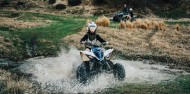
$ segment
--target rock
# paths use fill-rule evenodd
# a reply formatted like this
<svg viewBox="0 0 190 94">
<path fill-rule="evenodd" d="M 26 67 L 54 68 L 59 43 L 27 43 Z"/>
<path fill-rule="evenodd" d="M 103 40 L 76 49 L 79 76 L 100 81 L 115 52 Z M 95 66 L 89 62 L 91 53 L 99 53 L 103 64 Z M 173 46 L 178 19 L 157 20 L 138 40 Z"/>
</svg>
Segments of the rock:
<svg viewBox="0 0 190 94">
<path fill-rule="evenodd" d="M 20 6 L 24 6 L 26 4 L 23 2 L 17 2 L 17 5 Z"/>
<path fill-rule="evenodd" d="M 25 7 L 28 9 L 33 8 L 37 6 L 35 3 L 29 2 L 25 4 Z"/>
<path fill-rule="evenodd" d="M 82 3 L 81 0 L 68 0 L 68 5 L 74 6 L 78 5 Z"/>
<path fill-rule="evenodd" d="M 27 3 L 22 2 L 18 1 L 20 2 L 17 2 L 17 9 L 20 8 L 25 8 L 25 4 Z"/>
<path fill-rule="evenodd" d="M 57 1 L 55 0 L 49 0 L 48 2 L 49 4 L 53 4 Z"/>
<path fill-rule="evenodd" d="M 102 4 L 106 2 L 103 0 L 93 0 L 93 3 L 99 5 L 97 4 Z"/>
<path fill-rule="evenodd" d="M 63 4 L 57 4 L 56 6 L 55 4 L 55 9 L 61 10 L 66 9 L 66 6 Z"/>
</svg>

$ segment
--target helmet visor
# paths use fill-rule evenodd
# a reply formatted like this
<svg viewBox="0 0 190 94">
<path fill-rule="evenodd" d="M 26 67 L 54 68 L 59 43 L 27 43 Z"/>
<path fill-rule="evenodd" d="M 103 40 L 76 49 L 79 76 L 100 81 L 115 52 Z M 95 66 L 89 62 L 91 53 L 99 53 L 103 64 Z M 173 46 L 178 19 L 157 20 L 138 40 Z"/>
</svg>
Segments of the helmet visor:
<svg viewBox="0 0 190 94">
<path fill-rule="evenodd" d="M 96 29 L 96 27 L 89 27 L 91 33 L 93 33 Z"/>
</svg>

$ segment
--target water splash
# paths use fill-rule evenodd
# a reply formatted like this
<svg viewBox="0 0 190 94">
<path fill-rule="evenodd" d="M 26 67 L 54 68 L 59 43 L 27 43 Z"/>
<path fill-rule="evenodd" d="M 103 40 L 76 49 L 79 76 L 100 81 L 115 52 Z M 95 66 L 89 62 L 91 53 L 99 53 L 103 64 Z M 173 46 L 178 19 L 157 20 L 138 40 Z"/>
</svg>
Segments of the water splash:
<svg viewBox="0 0 190 94">
<path fill-rule="evenodd" d="M 48 92 L 53 93 L 63 92 L 66 93 L 93 93 L 97 91 L 100 91 L 106 88 L 112 87 L 124 83 L 158 83 L 162 81 L 169 80 L 170 80 L 176 77 L 178 75 L 167 72 L 165 71 L 168 71 L 176 73 L 175 70 L 171 70 L 166 68 L 165 66 L 157 65 L 153 65 L 145 64 L 141 62 L 137 61 L 114 60 L 112 61 L 115 63 L 120 63 L 124 66 L 126 73 L 126 78 L 123 82 L 119 82 L 117 81 L 113 78 L 113 74 L 101 74 L 95 77 L 90 83 L 86 85 L 79 83 L 76 79 L 76 71 L 77 67 L 82 63 L 78 50 L 74 48 L 70 48 L 72 49 L 68 52 L 63 50 L 62 53 L 60 53 L 59 57 L 39 58 L 32 58 L 25 61 L 23 65 L 20 66 L 20 70 L 25 73 L 29 73 L 33 74 L 32 80 L 36 81 L 41 84 L 42 88 Z"/>
</svg>

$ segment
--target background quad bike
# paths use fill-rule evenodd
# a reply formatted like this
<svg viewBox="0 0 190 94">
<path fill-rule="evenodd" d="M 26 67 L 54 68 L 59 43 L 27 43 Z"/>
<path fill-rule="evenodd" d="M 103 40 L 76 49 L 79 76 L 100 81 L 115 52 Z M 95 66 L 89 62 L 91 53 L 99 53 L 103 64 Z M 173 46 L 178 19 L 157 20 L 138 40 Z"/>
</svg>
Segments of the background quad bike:
<svg viewBox="0 0 190 94">
<path fill-rule="evenodd" d="M 124 21 L 128 21 L 126 20 L 134 21 L 136 17 L 135 15 L 132 19 L 129 13 L 124 14 L 122 11 L 118 11 L 120 12 L 116 12 L 113 17 L 113 21 L 119 21 L 117 22 Z M 130 18 L 131 18 L 131 19 L 130 20 Z"/>
</svg>

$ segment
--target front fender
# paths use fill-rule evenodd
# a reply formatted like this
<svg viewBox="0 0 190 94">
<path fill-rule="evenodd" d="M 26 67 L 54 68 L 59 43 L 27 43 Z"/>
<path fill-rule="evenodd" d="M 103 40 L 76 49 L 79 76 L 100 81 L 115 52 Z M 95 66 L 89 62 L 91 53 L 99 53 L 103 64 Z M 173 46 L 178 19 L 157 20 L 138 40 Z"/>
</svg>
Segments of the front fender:
<svg viewBox="0 0 190 94">
<path fill-rule="evenodd" d="M 114 49 L 109 49 L 104 52 L 104 57 L 108 57 L 111 52 L 112 54 L 113 50 Z"/>
<path fill-rule="evenodd" d="M 82 53 L 83 54 L 91 56 L 96 57 L 93 52 L 87 51 L 80 51 L 80 55 Z"/>
<path fill-rule="evenodd" d="M 89 61 L 90 59 L 91 58 L 87 57 L 87 55 L 92 57 L 96 57 L 95 56 L 92 52 L 86 51 L 80 51 L 80 54 L 83 61 Z"/>
</svg>

